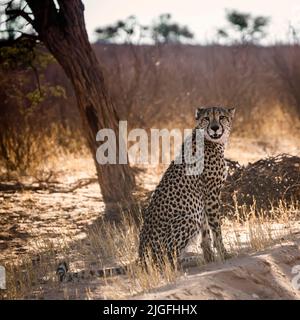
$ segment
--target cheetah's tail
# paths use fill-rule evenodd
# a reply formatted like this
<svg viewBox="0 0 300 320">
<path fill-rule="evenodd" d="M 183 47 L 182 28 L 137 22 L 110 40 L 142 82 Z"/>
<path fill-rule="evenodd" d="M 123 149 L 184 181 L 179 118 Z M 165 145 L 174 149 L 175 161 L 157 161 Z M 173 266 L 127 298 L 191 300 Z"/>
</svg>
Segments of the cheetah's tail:
<svg viewBox="0 0 300 320">
<path fill-rule="evenodd" d="M 93 270 L 84 270 L 77 272 L 69 272 L 69 268 L 66 262 L 62 261 L 63 262 L 60 262 L 56 270 L 56 274 L 60 282 L 67 282 L 93 277 L 99 277 L 101 278 L 114 276 L 118 275 L 122 275 L 126 274 L 130 265 L 124 266 L 114 267 L 105 269 Z"/>
</svg>

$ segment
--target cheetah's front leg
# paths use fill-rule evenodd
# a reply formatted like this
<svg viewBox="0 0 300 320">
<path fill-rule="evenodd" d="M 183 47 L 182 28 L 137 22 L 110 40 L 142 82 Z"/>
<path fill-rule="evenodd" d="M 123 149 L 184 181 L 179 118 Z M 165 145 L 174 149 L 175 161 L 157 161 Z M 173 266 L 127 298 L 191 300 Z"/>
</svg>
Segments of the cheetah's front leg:
<svg viewBox="0 0 300 320">
<path fill-rule="evenodd" d="M 203 253 L 204 260 L 208 263 L 213 261 L 214 259 L 214 254 L 211 245 L 211 240 L 209 227 L 207 219 L 207 217 L 204 217 L 204 219 L 201 230 L 202 239 L 201 240 L 201 246 Z"/>
<path fill-rule="evenodd" d="M 221 228 L 220 213 L 220 202 L 219 198 L 213 198 L 209 197 L 207 198 L 205 211 L 206 209 L 208 223 L 213 235 L 213 243 L 219 254 L 222 259 L 225 259 L 229 257 L 229 255 L 227 252 L 223 243 Z"/>
</svg>

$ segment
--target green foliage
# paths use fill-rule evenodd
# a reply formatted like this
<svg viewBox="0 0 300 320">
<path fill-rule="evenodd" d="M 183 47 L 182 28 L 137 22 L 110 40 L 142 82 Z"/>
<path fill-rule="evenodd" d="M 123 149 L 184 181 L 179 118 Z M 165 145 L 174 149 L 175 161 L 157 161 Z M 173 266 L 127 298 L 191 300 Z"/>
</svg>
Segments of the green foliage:
<svg viewBox="0 0 300 320">
<path fill-rule="evenodd" d="M 15 171 L 19 174 L 25 174 L 30 173 L 42 162 L 49 156 L 49 148 L 51 128 L 47 128 L 40 123 L 47 114 L 43 108 L 43 102 L 47 99 L 60 98 L 65 97 L 65 91 L 63 87 L 47 83 L 45 76 L 45 71 L 48 65 L 55 60 L 41 45 L 37 45 L 25 38 L 19 40 L 12 46 L 1 47 L 0 54 L 0 59 L 1 63 L 0 68 L 0 98 L 2 102 L 0 109 L 0 154 L 1 164 L 5 167 L 8 174 Z M 39 121 L 36 121 L 38 115 Z"/>
<path fill-rule="evenodd" d="M 95 30 L 99 41 L 110 42 L 118 41 L 132 42 L 135 40 L 137 41 L 144 37 L 144 33 L 148 28 L 139 24 L 139 23 L 135 16 L 130 16 L 124 20 L 125 21 L 120 20 L 113 24 L 100 28 L 100 27 Z"/>
<path fill-rule="evenodd" d="M 152 37 L 155 42 L 162 43 L 177 43 L 181 42 L 182 39 L 192 39 L 194 35 L 193 34 L 188 28 L 187 26 L 180 26 L 178 23 L 172 22 L 170 14 L 163 14 L 161 15 L 160 15 L 157 22 L 153 24 L 151 28 L 152 32 Z"/>
<path fill-rule="evenodd" d="M 30 102 L 31 103 L 31 107 L 34 108 L 41 104 L 45 99 L 53 97 L 58 98 L 66 98 L 66 96 L 65 91 L 63 87 L 57 85 L 52 86 L 52 85 L 47 84 L 39 87 L 32 91 L 28 92 L 25 96 Z"/>
<path fill-rule="evenodd" d="M 14 71 L 19 69 L 26 70 L 31 67 L 33 62 L 35 58 L 35 54 L 34 50 L 35 44 L 31 40 L 23 38 L 16 42 L 13 46 L 5 46 L 1 48 L 0 53 L 1 69 L 9 71 Z"/>
<path fill-rule="evenodd" d="M 236 11 L 231 11 L 227 13 L 227 19 L 233 26 L 237 27 L 240 31 L 247 29 L 249 26 L 250 14 L 241 13 Z"/>
<path fill-rule="evenodd" d="M 120 20 L 115 23 L 101 28 L 97 28 L 95 31 L 98 37 L 98 41 L 107 42 L 113 42 L 117 41 L 130 43 L 137 42 L 146 37 L 150 38 L 156 43 L 178 43 L 185 39 L 191 39 L 194 37 L 193 33 L 189 30 L 187 26 L 182 26 L 177 23 L 171 21 L 171 14 L 163 14 L 158 17 L 157 21 L 150 26 L 144 26 L 139 23 L 135 16 L 131 16 L 124 20 L 125 21 Z"/>
<path fill-rule="evenodd" d="M 218 36 L 222 38 L 226 38 L 234 42 L 243 43 L 253 43 L 257 42 L 262 39 L 265 35 L 265 29 L 268 25 L 270 20 L 268 17 L 260 16 L 252 16 L 251 14 L 239 12 L 235 10 L 227 11 L 226 18 L 230 25 L 226 28 L 218 29 Z"/>
<path fill-rule="evenodd" d="M 258 33 L 263 33 L 264 30 L 262 29 L 267 26 L 269 22 L 269 18 L 268 17 L 258 16 L 254 18 L 253 23 L 253 33 L 260 32 Z"/>
<path fill-rule="evenodd" d="M 34 87 L 32 92 L 26 93 L 23 95 L 28 97 L 31 96 L 37 97 L 37 93 L 33 94 L 37 89 L 40 93 L 40 96 L 46 96 L 45 93 L 50 94 L 55 97 L 64 97 L 65 93 L 63 88 L 58 86 L 52 86 L 48 83 L 40 84 L 44 79 L 44 72 L 49 64 L 55 62 L 55 60 L 52 55 L 47 52 L 43 46 L 36 44 L 36 42 L 30 39 L 23 38 L 15 42 L 14 46 L 5 46 L 1 48 L 0 53 L 1 71 L 11 73 L 17 72 L 18 74 L 15 80 L 24 84 L 24 82 L 29 81 L 34 77 L 37 83 L 36 87 Z"/>
</svg>

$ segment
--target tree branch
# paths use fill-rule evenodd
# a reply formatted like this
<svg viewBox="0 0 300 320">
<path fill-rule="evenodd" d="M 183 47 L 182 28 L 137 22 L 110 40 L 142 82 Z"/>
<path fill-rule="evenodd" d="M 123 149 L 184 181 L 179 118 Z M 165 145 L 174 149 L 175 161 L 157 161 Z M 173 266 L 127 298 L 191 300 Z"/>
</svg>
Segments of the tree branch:
<svg viewBox="0 0 300 320">
<path fill-rule="evenodd" d="M 29 15 L 29 14 L 24 11 L 20 9 L 12 9 L 10 10 L 6 10 L 6 14 L 10 16 L 6 21 L 6 22 L 11 20 L 14 19 L 19 16 L 23 18 L 29 23 L 33 26 L 34 26 L 34 19 L 32 19 Z"/>
</svg>

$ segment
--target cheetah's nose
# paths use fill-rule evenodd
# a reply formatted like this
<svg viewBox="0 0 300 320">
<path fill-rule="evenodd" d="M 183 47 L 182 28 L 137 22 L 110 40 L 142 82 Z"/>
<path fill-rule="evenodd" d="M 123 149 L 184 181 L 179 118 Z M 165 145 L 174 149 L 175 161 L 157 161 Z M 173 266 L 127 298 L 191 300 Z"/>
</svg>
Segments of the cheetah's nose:
<svg viewBox="0 0 300 320">
<path fill-rule="evenodd" d="M 211 129 L 216 132 L 219 128 L 220 127 L 216 124 L 217 125 L 213 125 L 212 124 Z"/>
</svg>

